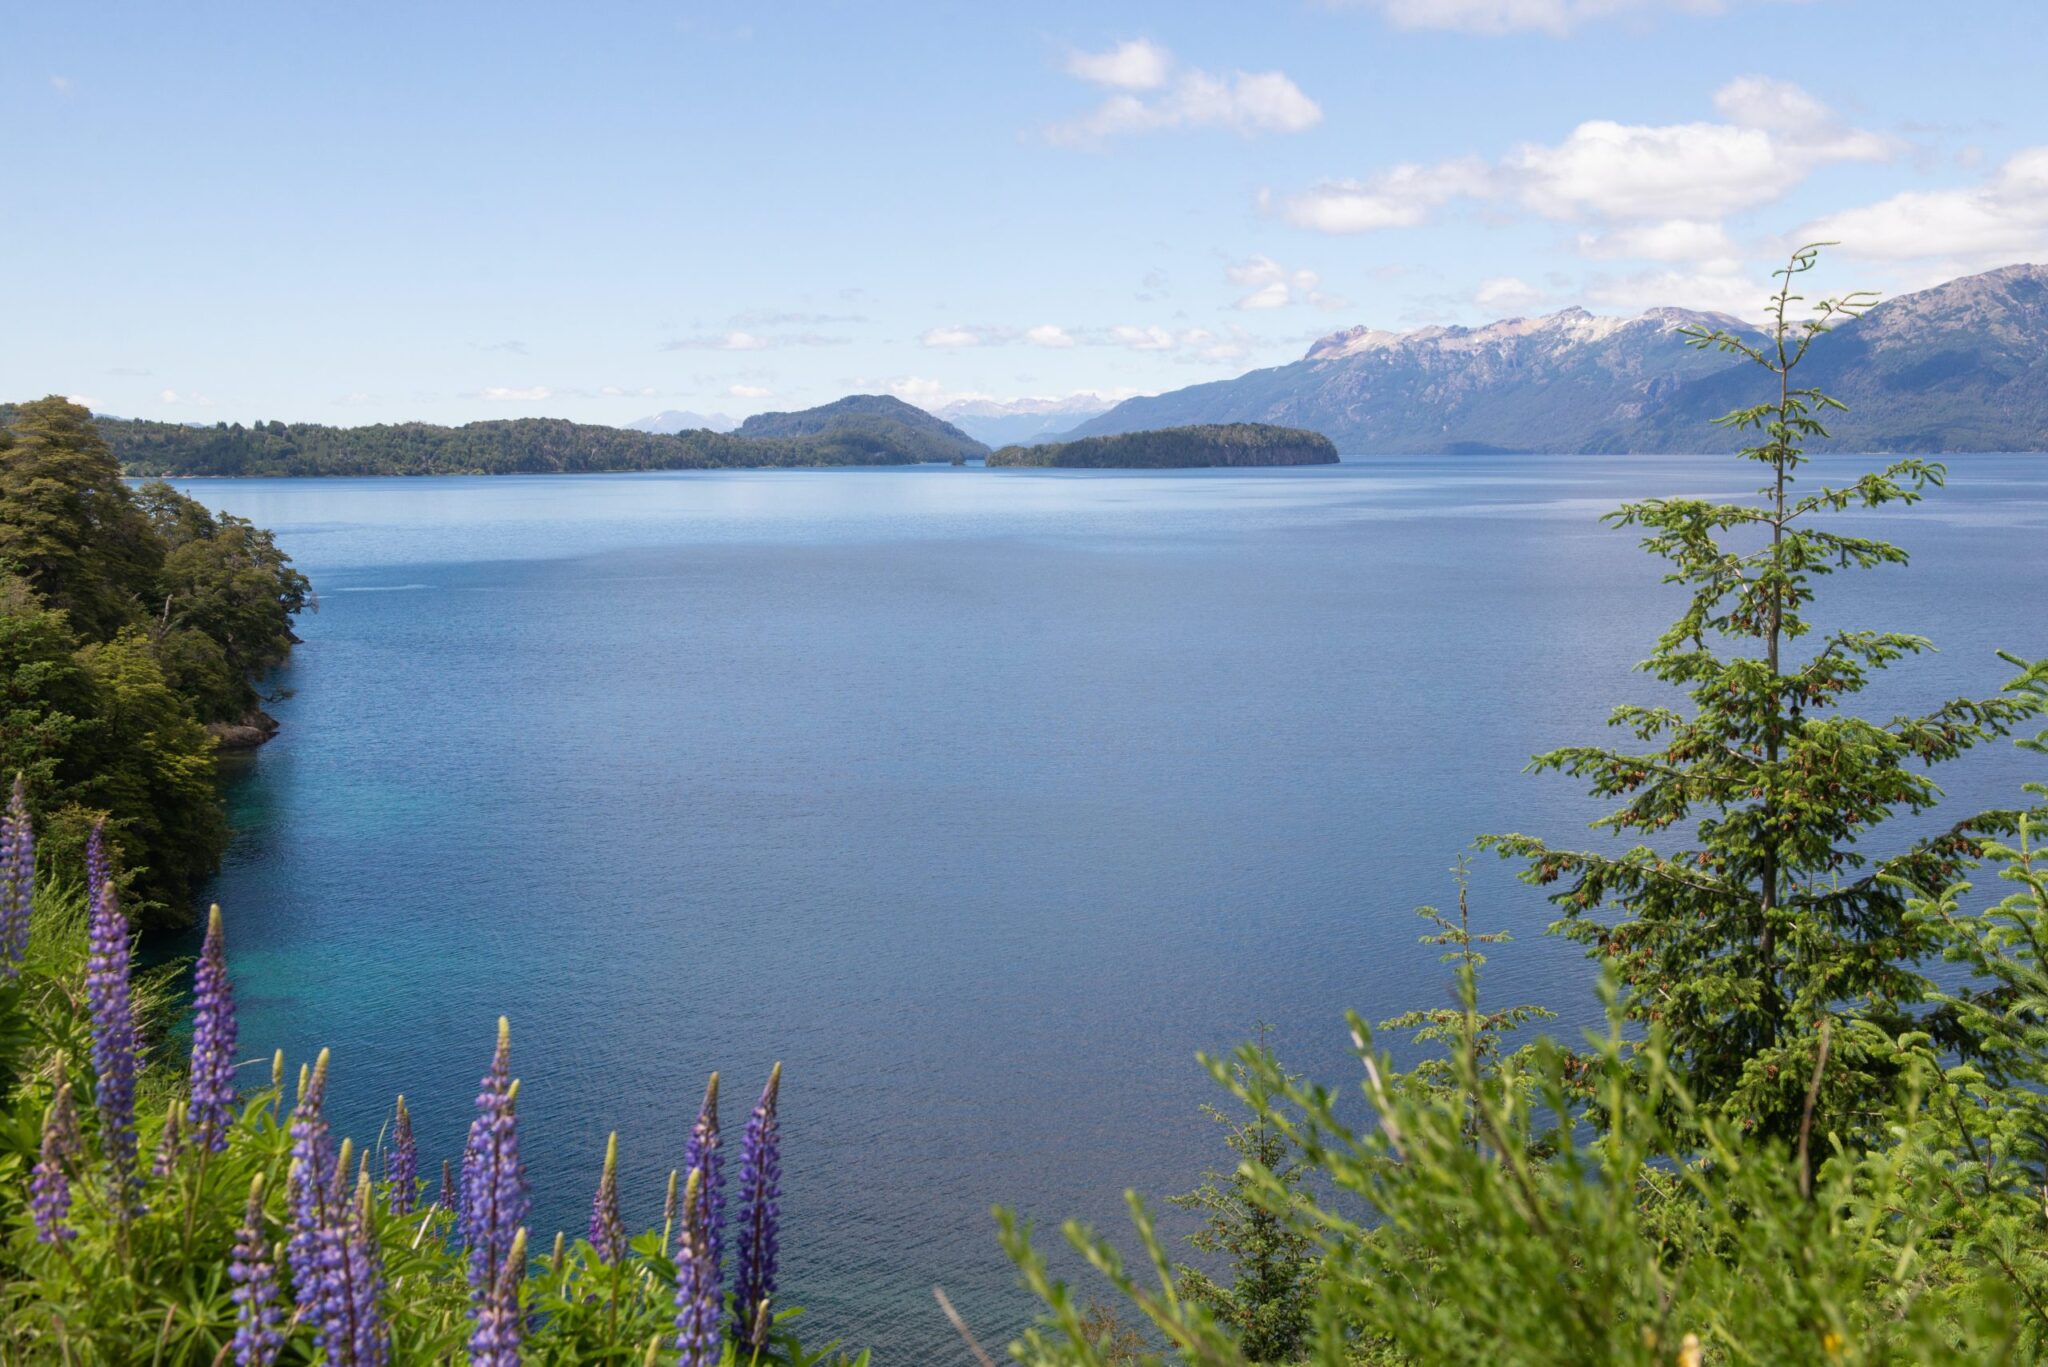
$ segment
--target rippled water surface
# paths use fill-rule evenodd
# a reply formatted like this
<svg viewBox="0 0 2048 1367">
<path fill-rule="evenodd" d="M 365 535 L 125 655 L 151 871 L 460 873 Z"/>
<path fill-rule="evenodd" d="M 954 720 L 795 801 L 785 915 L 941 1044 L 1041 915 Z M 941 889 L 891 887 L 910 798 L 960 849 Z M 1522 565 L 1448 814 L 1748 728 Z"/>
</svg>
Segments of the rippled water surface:
<svg viewBox="0 0 2048 1367">
<path fill-rule="evenodd" d="M 1630 534 L 1601 529 L 1596 515 L 1630 495 L 1748 490 L 1756 472 L 1725 459 L 1356 459 L 1334 468 L 1134 474 L 943 469 L 416 480 L 193 481 L 196 496 L 276 530 L 320 594 L 274 709 L 285 729 L 233 778 L 238 838 L 214 894 L 227 910 L 250 1051 L 335 1049 L 334 1106 L 353 1134 L 372 1138 L 397 1091 L 413 1104 L 430 1168 L 456 1155 L 498 1013 L 511 1015 L 538 1226 L 580 1231 L 608 1130 L 618 1129 L 632 1217 L 652 1223 L 709 1069 L 724 1069 L 732 1133 L 773 1060 L 786 1061 L 786 1284 L 815 1331 L 876 1345 L 885 1364 L 965 1361 L 929 1294 L 940 1283 L 995 1344 L 1029 1313 L 994 1242 L 991 1202 L 1122 1227 L 1121 1190 L 1178 1191 L 1224 1154 L 1198 1108 L 1212 1093 L 1192 1058 L 1271 1022 L 1275 1047 L 1296 1069 L 1348 1086 L 1341 1011 L 1379 1017 L 1443 999 L 1444 981 L 1411 908 L 1455 895 L 1445 870 L 1477 832 L 1518 828 L 1569 837 L 1595 810 L 1562 782 L 1518 775 L 1530 752 L 1600 736 L 1608 704 L 1657 694 L 1631 670 L 1675 605 Z M 2037 457 L 1959 457 L 1951 487 L 1919 511 L 1865 521 L 1915 551 L 1914 568 L 1857 577 L 1835 601 L 1844 622 L 1926 631 L 1944 648 L 1886 687 L 1885 707 L 1999 683 L 1994 647 L 2048 654 L 2048 463 Z M 1518 935 L 1494 960 L 1487 990 L 1586 1017 L 1588 970 L 1570 947 L 1542 936 L 1547 907 L 1495 866 L 1476 867 L 1475 915 Z M 2024 767 L 2002 746 L 1951 772 L 1956 802 L 2007 801 Z"/>
</svg>

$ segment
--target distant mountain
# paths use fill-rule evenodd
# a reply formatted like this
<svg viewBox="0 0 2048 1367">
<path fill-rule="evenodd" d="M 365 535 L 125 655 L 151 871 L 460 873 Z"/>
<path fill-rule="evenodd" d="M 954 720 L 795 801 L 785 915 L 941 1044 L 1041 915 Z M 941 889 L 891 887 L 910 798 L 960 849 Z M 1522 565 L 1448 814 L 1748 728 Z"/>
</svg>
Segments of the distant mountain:
<svg viewBox="0 0 2048 1367">
<path fill-rule="evenodd" d="M 1767 377 L 1739 360 L 1690 348 L 1674 330 L 1689 323 L 1754 331 L 1733 318 L 1673 308 L 1653 309 L 1635 318 L 1598 317 L 1574 307 L 1541 318 L 1504 320 L 1480 328 L 1432 327 L 1402 334 L 1358 327 L 1321 338 L 1295 363 L 1123 403 L 1073 430 L 1074 437 L 1201 423 L 1267 421 L 1326 433 L 1346 451 L 1400 453 L 1559 452 L 1651 452 L 1731 449 L 1743 439 L 1710 423 L 1722 411 L 1756 401 Z M 2048 266 L 2016 265 L 1886 301 L 1818 343 L 1798 382 L 1820 385 L 1851 406 L 1829 423 L 1837 448 L 1888 451 L 2048 450 Z"/>
<path fill-rule="evenodd" d="M 829 437 L 849 447 L 865 442 L 917 461 L 951 461 L 986 455 L 989 448 L 944 420 L 889 395 L 852 395 L 805 411 L 760 413 L 743 421 L 733 435 L 742 438 Z"/>
<path fill-rule="evenodd" d="M 722 433 L 732 430 L 736 425 L 735 420 L 723 413 L 707 415 L 685 410 L 665 410 L 624 424 L 625 429 L 660 434 L 673 434 L 690 430 L 705 430 Z"/>
<path fill-rule="evenodd" d="M 1117 401 L 1087 393 L 1060 398 L 1025 398 L 1007 401 L 984 399 L 954 401 L 935 410 L 937 415 L 976 439 L 995 446 L 1046 441 L 1113 407 Z"/>
<path fill-rule="evenodd" d="M 1340 457 L 1334 444 L 1325 436 L 1308 430 L 1260 424 L 1224 424 L 1162 429 L 1001 448 L 988 456 L 989 467 L 1005 466 L 1116 469 L 1161 469 L 1336 464 Z"/>
</svg>

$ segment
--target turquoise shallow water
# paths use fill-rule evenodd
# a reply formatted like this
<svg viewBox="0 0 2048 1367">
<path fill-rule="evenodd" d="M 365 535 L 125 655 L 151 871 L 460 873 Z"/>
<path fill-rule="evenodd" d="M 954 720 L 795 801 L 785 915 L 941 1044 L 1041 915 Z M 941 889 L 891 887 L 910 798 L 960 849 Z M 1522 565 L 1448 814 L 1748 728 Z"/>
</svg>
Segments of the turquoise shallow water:
<svg viewBox="0 0 2048 1367">
<path fill-rule="evenodd" d="M 1480 830 L 1572 833 L 1594 810 L 1561 782 L 1517 776 L 1531 751 L 1599 736 L 1609 703 L 1655 696 L 1630 670 L 1675 606 L 1652 564 L 1595 518 L 1626 495 L 1746 490 L 1755 474 L 1724 459 L 1355 459 L 1333 468 L 1133 474 L 923 469 L 423 480 L 192 481 L 191 493 L 277 530 L 321 597 L 283 683 L 282 733 L 233 777 L 237 840 L 220 879 L 250 1052 L 335 1050 L 335 1109 L 358 1138 L 373 1137 L 398 1090 L 413 1103 L 430 1169 L 458 1150 L 497 1014 L 511 1015 L 538 1225 L 580 1231 L 607 1130 L 618 1129 L 632 1216 L 652 1222 L 709 1069 L 724 1069 L 733 1132 L 773 1059 L 786 1060 L 786 1284 L 819 1329 L 878 1347 L 887 1364 L 960 1359 L 929 1290 L 941 1282 L 988 1341 L 1000 1342 L 1028 1313 L 992 1237 L 991 1202 L 1122 1227 L 1121 1190 L 1179 1191 L 1223 1152 L 1198 1108 L 1212 1090 L 1191 1059 L 1272 1022 L 1276 1048 L 1302 1072 L 1346 1082 L 1342 1010 L 1383 1017 L 1445 993 L 1411 908 L 1454 896 L 1445 869 Z M 1997 686 L 1996 647 L 2048 654 L 2048 460 L 1959 457 L 1952 487 L 1920 512 L 1865 520 L 1913 549 L 1917 564 L 1844 583 L 1842 621 L 1926 631 L 1944 648 L 1883 690 L 1884 706 Z M 1475 915 L 1518 933 L 1491 965 L 1488 991 L 1586 1016 L 1588 968 L 1542 931 L 1548 909 L 1494 866 L 1478 866 Z M 2025 767 L 2002 747 L 1949 776 L 1957 803 L 2008 801 Z"/>
</svg>

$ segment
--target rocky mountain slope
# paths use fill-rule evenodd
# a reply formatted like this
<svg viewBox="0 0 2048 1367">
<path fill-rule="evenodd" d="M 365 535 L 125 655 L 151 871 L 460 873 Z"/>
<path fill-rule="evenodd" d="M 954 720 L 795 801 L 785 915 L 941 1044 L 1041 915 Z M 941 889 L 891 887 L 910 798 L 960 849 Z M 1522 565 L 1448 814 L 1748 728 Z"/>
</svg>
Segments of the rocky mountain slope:
<svg viewBox="0 0 2048 1367">
<path fill-rule="evenodd" d="M 1712 417 L 1758 397 L 1768 379 L 1737 359 L 1688 347 L 1676 329 L 1689 324 L 1744 329 L 1733 318 L 1673 308 L 1654 309 L 1634 318 L 1599 317 L 1574 307 L 1541 318 L 1510 319 L 1477 328 L 1433 327 L 1401 334 L 1358 327 L 1320 339 L 1295 363 L 1124 403 L 1072 430 L 1075 437 L 1210 422 L 1268 422 L 1321 430 L 1349 453 L 1598 452 L 1717 450 L 1740 444 L 1735 435 L 1709 425 Z M 1888 300 L 1820 342 L 1800 375 L 1851 405 L 1832 426 L 1846 449 L 1940 451 L 2048 449 L 2048 267 L 2020 264 Z"/>
</svg>

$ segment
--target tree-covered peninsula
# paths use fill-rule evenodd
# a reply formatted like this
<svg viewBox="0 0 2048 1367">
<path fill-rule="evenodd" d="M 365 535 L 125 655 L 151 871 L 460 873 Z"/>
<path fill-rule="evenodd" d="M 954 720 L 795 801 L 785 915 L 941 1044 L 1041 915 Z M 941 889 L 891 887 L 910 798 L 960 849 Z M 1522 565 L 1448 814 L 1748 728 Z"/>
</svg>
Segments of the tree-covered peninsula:
<svg viewBox="0 0 2048 1367">
<path fill-rule="evenodd" d="M 1278 466 L 1337 463 L 1339 456 L 1333 443 L 1323 435 L 1305 429 L 1255 423 L 1232 423 L 1167 428 L 1027 446 L 1009 445 L 988 455 L 988 466 L 1127 469 Z"/>
<path fill-rule="evenodd" d="M 219 736 L 268 730 L 256 682 L 285 659 L 294 641 L 291 620 L 309 601 L 309 586 L 268 532 L 232 515 L 217 514 L 158 480 L 131 489 L 87 410 L 55 396 L 11 408 L 0 422 L 0 776 L 22 775 L 48 851 L 75 859 L 92 827 L 101 822 L 134 911 L 143 920 L 185 920 L 201 882 L 215 871 L 228 837 L 224 808 L 214 781 Z"/>
<path fill-rule="evenodd" d="M 987 448 L 941 420 L 893 397 L 862 394 L 802 413 L 763 415 L 732 434 L 700 430 L 664 434 L 545 418 L 481 421 L 454 427 L 415 422 L 344 427 L 274 421 L 193 426 L 168 422 L 97 417 L 94 424 L 126 473 L 139 476 L 343 476 L 580 473 L 702 469 L 890 465 L 961 461 L 986 454 Z M 0 424 L 13 422 L 16 408 L 0 405 Z"/>
</svg>

